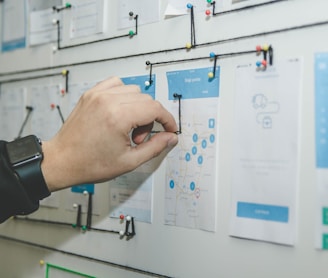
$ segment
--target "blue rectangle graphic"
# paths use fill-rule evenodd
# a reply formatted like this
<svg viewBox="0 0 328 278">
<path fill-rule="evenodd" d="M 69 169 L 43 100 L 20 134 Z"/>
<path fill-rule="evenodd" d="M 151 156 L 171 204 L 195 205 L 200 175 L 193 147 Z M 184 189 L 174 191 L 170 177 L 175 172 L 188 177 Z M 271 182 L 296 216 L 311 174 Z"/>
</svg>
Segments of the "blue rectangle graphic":
<svg viewBox="0 0 328 278">
<path fill-rule="evenodd" d="M 71 192 L 75 193 L 79 193 L 83 194 L 84 192 L 88 192 L 90 194 L 94 194 L 94 184 L 82 184 L 78 185 L 71 187 Z"/>
<path fill-rule="evenodd" d="M 220 67 L 216 67 L 216 72 L 213 78 L 208 78 L 208 73 L 213 71 L 213 68 L 204 68 L 185 70 L 167 72 L 167 78 L 169 90 L 168 100 L 174 100 L 174 93 L 181 94 L 183 99 L 189 99 L 208 98 L 219 97 L 220 75 Z"/>
<path fill-rule="evenodd" d="M 156 78 L 157 77 L 153 74 L 151 78 L 152 81 L 150 85 L 149 83 L 149 86 L 146 85 L 146 81 L 149 81 L 150 76 L 148 75 L 141 76 L 123 77 L 121 79 L 125 85 L 129 85 L 133 84 L 134 85 L 138 85 L 143 93 L 148 94 L 154 99 L 155 99 Z"/>
<path fill-rule="evenodd" d="M 287 223 L 289 218 L 289 208 L 284 206 L 269 205 L 252 203 L 244 202 L 238 202 L 237 205 L 237 217 L 239 217 L 257 219 L 270 221 L 281 222 Z"/>
<path fill-rule="evenodd" d="M 328 168 L 328 77 L 328 53 L 318 53 L 315 57 L 315 134 L 316 142 L 315 140 L 316 148 L 316 166 L 319 168 Z"/>
</svg>

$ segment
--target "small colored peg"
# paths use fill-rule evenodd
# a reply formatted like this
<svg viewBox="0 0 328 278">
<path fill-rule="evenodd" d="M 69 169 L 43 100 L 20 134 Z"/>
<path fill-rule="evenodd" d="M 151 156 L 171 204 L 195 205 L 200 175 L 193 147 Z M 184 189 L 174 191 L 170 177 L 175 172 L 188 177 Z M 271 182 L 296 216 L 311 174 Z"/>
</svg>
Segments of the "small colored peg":
<svg viewBox="0 0 328 278">
<path fill-rule="evenodd" d="M 212 0 L 207 0 L 208 3 L 212 3 Z"/>
<path fill-rule="evenodd" d="M 44 260 L 40 260 L 39 262 L 40 266 L 43 266 L 45 264 Z"/>
<path fill-rule="evenodd" d="M 266 60 L 262 60 L 262 62 L 261 63 L 263 67 L 266 67 L 267 65 L 267 61 Z"/>
<path fill-rule="evenodd" d="M 264 44 L 262 47 L 263 51 L 268 51 L 269 49 L 269 45 L 268 44 Z"/>
<path fill-rule="evenodd" d="M 209 72 L 208 74 L 208 78 L 210 78 L 210 79 L 214 77 L 214 73 L 213 72 Z"/>
<path fill-rule="evenodd" d="M 65 6 L 67 8 L 71 8 L 72 5 L 70 3 L 66 3 Z"/>
<path fill-rule="evenodd" d="M 194 6 L 190 3 L 188 3 L 187 6 L 188 9 L 190 9 Z"/>
<path fill-rule="evenodd" d="M 187 43 L 186 46 L 187 49 L 191 49 L 192 48 L 192 44 L 191 43 Z"/>
<path fill-rule="evenodd" d="M 50 104 L 51 109 L 55 109 L 56 105 L 53 103 Z"/>
<path fill-rule="evenodd" d="M 150 61 L 146 61 L 146 63 L 145 61 L 146 65 L 150 65 L 151 64 Z"/>
<path fill-rule="evenodd" d="M 131 10 L 129 13 L 129 17 L 130 15 L 132 17 L 134 14 Z"/>
<path fill-rule="evenodd" d="M 216 56 L 214 52 L 210 52 L 209 57 L 211 58 L 215 58 L 215 56 Z"/>
<path fill-rule="evenodd" d="M 126 216 L 126 221 L 131 221 L 131 216 L 127 215 L 129 216 Z"/>
<path fill-rule="evenodd" d="M 135 35 L 135 32 L 132 30 L 129 31 L 129 36 L 131 36 L 131 37 Z"/>
<path fill-rule="evenodd" d="M 150 81 L 148 80 L 146 81 L 144 82 L 146 83 L 144 83 L 146 87 L 149 87 L 150 85 Z"/>
<path fill-rule="evenodd" d="M 65 94 L 65 90 L 63 89 L 62 88 L 60 92 L 63 97 Z"/>
<path fill-rule="evenodd" d="M 122 220 L 124 220 L 125 216 L 122 214 L 118 217 Z"/>
<path fill-rule="evenodd" d="M 121 237 L 124 236 L 125 233 L 122 229 L 121 231 L 120 229 L 119 234 Z"/>
<path fill-rule="evenodd" d="M 57 19 L 53 19 L 52 21 L 53 25 L 56 25 L 59 21 Z"/>
<path fill-rule="evenodd" d="M 211 11 L 210 10 L 206 10 L 205 13 L 207 16 L 211 15 Z"/>
<path fill-rule="evenodd" d="M 61 74 L 64 76 L 67 75 L 68 71 L 66 70 L 62 70 Z"/>
<path fill-rule="evenodd" d="M 261 61 L 257 61 L 256 64 L 257 67 L 260 67 L 262 65 Z"/>
<path fill-rule="evenodd" d="M 259 52 L 263 51 L 262 50 L 262 47 L 259 45 L 256 46 L 256 51 Z"/>
</svg>

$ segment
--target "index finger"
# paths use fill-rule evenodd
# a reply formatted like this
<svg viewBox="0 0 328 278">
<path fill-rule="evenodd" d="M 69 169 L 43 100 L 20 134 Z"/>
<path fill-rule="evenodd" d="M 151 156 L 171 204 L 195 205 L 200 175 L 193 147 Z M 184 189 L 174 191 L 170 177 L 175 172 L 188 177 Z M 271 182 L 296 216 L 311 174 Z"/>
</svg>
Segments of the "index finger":
<svg viewBox="0 0 328 278">
<path fill-rule="evenodd" d="M 126 110 L 132 113 L 131 118 L 131 124 L 130 128 L 135 128 L 147 125 L 155 121 L 159 123 L 163 126 L 164 130 L 168 132 L 177 132 L 178 128 L 175 120 L 172 114 L 166 109 L 164 107 L 161 103 L 155 100 L 149 100 L 138 103 L 134 103 L 131 108 Z"/>
</svg>

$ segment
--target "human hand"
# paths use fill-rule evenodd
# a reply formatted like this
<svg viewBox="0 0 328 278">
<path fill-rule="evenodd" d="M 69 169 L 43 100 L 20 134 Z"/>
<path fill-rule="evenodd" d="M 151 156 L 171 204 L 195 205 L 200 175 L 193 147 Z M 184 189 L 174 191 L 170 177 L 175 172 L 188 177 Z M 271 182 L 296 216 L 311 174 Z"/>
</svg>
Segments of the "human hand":
<svg viewBox="0 0 328 278">
<path fill-rule="evenodd" d="M 52 140 L 43 143 L 44 160 L 41 165 L 43 174 L 50 191 L 54 191 L 78 184 L 85 183 L 95 183 L 109 180 L 136 168 L 140 165 L 158 155 L 166 149 L 171 149 L 178 143 L 178 137 L 175 133 L 178 129 L 173 117 L 159 102 L 154 100 L 148 94 L 141 94 L 139 87 L 134 85 L 124 85 L 119 78 L 113 77 L 98 84 L 84 94 L 60 130 Z M 149 140 L 145 140 L 152 128 L 155 121 L 163 126 L 164 131 L 153 135 Z M 131 144 L 131 130 L 133 140 L 135 144 Z"/>
</svg>

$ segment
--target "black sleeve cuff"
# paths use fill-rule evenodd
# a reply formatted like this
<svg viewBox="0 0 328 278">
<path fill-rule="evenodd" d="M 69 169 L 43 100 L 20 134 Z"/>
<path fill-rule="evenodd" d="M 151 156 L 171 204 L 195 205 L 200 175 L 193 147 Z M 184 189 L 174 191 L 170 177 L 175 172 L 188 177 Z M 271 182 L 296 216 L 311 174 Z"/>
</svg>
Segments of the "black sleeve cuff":
<svg viewBox="0 0 328 278">
<path fill-rule="evenodd" d="M 39 208 L 39 200 L 36 200 L 30 197 L 19 180 L 16 174 L 12 169 L 7 156 L 6 149 L 6 141 L 0 141 L 0 223 L 4 222 L 8 218 L 15 215 L 26 215 L 31 213 L 35 211 Z"/>
</svg>

